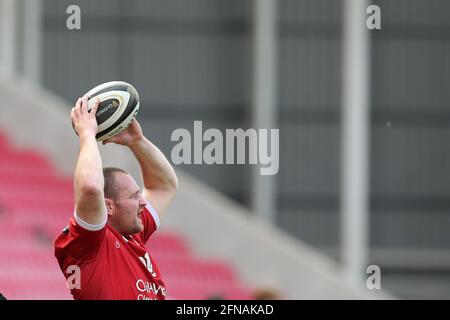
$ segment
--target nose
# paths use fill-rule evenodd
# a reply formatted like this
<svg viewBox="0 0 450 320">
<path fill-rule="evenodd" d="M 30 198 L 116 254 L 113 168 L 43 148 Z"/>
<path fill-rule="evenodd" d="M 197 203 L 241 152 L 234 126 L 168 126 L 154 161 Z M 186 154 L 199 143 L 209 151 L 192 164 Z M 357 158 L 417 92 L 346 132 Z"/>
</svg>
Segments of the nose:
<svg viewBox="0 0 450 320">
<path fill-rule="evenodd" d="M 144 207 L 145 206 L 146 206 L 148 202 L 141 194 L 140 198 L 139 205 Z"/>
</svg>

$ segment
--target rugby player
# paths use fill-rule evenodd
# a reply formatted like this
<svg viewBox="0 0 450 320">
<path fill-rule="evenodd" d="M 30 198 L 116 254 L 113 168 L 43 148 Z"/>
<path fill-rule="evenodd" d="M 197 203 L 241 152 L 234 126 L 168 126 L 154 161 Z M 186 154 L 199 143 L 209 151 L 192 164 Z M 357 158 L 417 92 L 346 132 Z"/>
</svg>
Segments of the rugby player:
<svg viewBox="0 0 450 320">
<path fill-rule="evenodd" d="M 97 123 L 95 115 L 99 104 L 98 99 L 90 113 L 87 108 L 88 100 L 85 96 L 78 100 L 70 113 L 73 125 L 79 137 L 80 149 L 74 176 L 75 209 L 68 225 L 55 241 L 55 255 L 74 299 L 100 299 L 104 300 L 117 299 L 162 300 L 166 298 L 167 292 L 159 271 L 145 244 L 153 233 L 159 228 L 161 219 L 175 195 L 178 185 L 176 174 L 168 161 L 160 150 L 145 137 L 137 120 L 133 120 L 129 127 L 117 135 L 103 142 L 103 144 L 114 143 L 128 148 L 139 162 L 143 180 L 143 191 L 140 190 L 135 180 L 126 171 L 119 168 L 102 168 L 102 161 L 96 139 Z"/>
</svg>

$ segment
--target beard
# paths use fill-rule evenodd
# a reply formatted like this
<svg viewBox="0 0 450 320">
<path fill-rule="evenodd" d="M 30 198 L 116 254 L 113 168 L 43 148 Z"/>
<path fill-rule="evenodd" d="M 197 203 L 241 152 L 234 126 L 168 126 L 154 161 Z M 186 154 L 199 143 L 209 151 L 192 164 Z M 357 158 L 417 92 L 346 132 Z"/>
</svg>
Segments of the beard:
<svg viewBox="0 0 450 320">
<path fill-rule="evenodd" d="M 120 229 L 119 233 L 120 233 L 125 236 L 130 235 L 131 235 L 142 232 L 144 229 L 143 222 L 142 224 L 141 218 L 137 217 L 136 217 L 134 221 L 126 223 L 122 223 L 122 227 L 115 230 Z"/>
<path fill-rule="evenodd" d="M 116 230 L 121 234 L 125 236 L 134 234 L 142 232 L 144 229 L 144 227 L 142 219 L 142 215 L 144 212 L 142 208 L 137 210 L 127 210 L 124 208 L 118 208 L 117 214 L 114 214 L 108 219 L 108 223 Z"/>
<path fill-rule="evenodd" d="M 140 217 L 137 217 L 135 226 L 135 230 L 134 233 L 139 233 L 143 231 L 144 229 L 143 223 Z"/>
<path fill-rule="evenodd" d="M 136 216 L 132 229 L 131 227 L 130 229 L 130 234 L 134 234 L 142 232 L 144 229 L 143 223 L 141 219 L 142 219 L 140 215 Z"/>
</svg>

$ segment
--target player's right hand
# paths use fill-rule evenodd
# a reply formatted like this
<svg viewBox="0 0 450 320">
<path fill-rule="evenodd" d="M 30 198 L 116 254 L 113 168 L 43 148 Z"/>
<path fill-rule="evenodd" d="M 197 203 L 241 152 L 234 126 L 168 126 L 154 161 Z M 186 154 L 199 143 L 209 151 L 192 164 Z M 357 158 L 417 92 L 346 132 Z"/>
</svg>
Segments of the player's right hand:
<svg viewBox="0 0 450 320">
<path fill-rule="evenodd" d="M 95 101 L 93 108 L 88 112 L 88 96 L 84 96 L 78 99 L 75 105 L 71 111 L 71 118 L 73 126 L 75 130 L 80 138 L 86 136 L 91 137 L 95 137 L 98 129 L 96 117 L 96 114 L 100 101 L 98 98 Z"/>
</svg>

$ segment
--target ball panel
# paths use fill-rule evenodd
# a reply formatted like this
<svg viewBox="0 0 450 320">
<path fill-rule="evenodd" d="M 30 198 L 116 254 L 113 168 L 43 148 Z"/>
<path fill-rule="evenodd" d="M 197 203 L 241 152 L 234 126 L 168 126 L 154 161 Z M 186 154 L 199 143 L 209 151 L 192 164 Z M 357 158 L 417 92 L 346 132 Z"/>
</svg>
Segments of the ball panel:
<svg viewBox="0 0 450 320">
<path fill-rule="evenodd" d="M 125 117 L 126 113 L 128 112 L 123 113 L 121 119 L 120 119 L 115 123 L 107 129 L 101 132 L 97 133 L 96 138 L 100 141 L 108 139 L 119 133 L 127 128 L 135 117 L 136 117 L 136 115 L 139 110 L 139 101 L 135 106 L 134 108 L 129 108 L 132 112 L 128 114 L 129 115 Z"/>
<path fill-rule="evenodd" d="M 95 87 L 86 93 L 87 94 L 89 99 L 106 92 L 111 91 L 128 91 L 129 88 L 135 89 L 134 87 L 127 83 L 122 81 L 111 81 L 99 85 Z"/>
<path fill-rule="evenodd" d="M 97 133 L 97 139 L 101 140 L 108 139 L 103 137 L 106 135 L 111 136 L 118 133 L 115 130 L 115 128 L 120 126 L 126 128 L 137 113 L 139 109 L 139 101 L 136 99 L 129 99 L 128 104 L 123 111 L 117 112 L 116 111 L 116 115 L 119 116 L 113 124 L 109 125 L 106 129 L 102 130 Z M 111 120 L 111 118 L 107 120 Z"/>
<path fill-rule="evenodd" d="M 113 115 L 117 110 L 119 106 L 120 102 L 120 100 L 114 97 L 110 97 L 100 102 L 99 105 L 96 115 L 97 120 L 97 124 L 100 126 L 103 123 L 109 118 L 113 116 Z"/>
<path fill-rule="evenodd" d="M 97 110 L 96 116 L 98 125 L 98 131 L 102 131 L 108 128 L 116 122 L 120 117 L 130 103 L 130 94 L 125 91 L 108 91 L 100 94 L 94 97 L 100 99 L 100 104 Z M 91 99 L 89 102 L 89 110 L 94 106 L 95 99 Z"/>
</svg>

